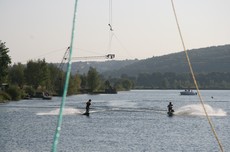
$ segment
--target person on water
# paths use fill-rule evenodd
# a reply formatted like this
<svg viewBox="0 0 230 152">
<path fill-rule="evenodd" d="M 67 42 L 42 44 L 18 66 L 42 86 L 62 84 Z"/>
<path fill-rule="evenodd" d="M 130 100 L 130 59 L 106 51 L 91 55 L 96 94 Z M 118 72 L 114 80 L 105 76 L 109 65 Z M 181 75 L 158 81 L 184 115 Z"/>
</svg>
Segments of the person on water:
<svg viewBox="0 0 230 152">
<path fill-rule="evenodd" d="M 86 103 L 86 112 L 84 113 L 89 113 L 89 109 L 91 104 L 91 99 L 89 99 Z"/>
<path fill-rule="evenodd" d="M 173 107 L 173 105 L 170 101 L 168 107 L 168 112 L 174 112 Z"/>
</svg>

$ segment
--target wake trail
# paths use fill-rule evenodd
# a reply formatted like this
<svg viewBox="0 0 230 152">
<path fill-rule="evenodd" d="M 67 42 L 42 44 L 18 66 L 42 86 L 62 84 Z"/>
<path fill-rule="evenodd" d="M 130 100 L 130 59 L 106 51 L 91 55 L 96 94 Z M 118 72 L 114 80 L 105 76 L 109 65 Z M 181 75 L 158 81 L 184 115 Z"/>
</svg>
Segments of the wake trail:
<svg viewBox="0 0 230 152">
<path fill-rule="evenodd" d="M 203 108 L 201 104 L 191 104 L 193 105 L 188 105 L 181 107 L 174 112 L 175 115 L 184 115 L 201 116 L 205 116 L 205 113 Z M 207 104 L 204 105 L 209 116 L 227 116 L 227 112 L 226 112 L 220 108 L 214 108 Z"/>
<path fill-rule="evenodd" d="M 64 108 L 63 113 L 63 115 L 72 115 L 81 114 L 85 111 L 79 109 L 71 108 Z M 35 115 L 59 115 L 59 111 L 60 109 L 59 108 L 57 109 L 46 112 L 40 112 Z"/>
</svg>

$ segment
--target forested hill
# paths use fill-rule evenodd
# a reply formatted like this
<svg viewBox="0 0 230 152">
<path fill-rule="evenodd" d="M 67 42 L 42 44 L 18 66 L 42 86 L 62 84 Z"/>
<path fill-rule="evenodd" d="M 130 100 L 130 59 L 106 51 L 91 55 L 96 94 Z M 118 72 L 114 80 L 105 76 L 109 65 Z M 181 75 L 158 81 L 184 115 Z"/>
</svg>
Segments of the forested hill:
<svg viewBox="0 0 230 152">
<path fill-rule="evenodd" d="M 90 66 L 95 68 L 98 72 L 103 74 L 104 76 L 119 77 L 124 74 L 130 76 L 136 76 L 141 73 L 146 73 L 151 74 L 155 72 L 159 72 L 163 73 L 167 72 L 180 73 L 185 73 L 189 72 L 188 64 L 186 58 L 185 53 L 183 50 L 182 52 L 170 54 L 162 56 L 154 57 L 142 60 L 128 60 L 116 61 L 116 60 L 101 62 L 76 62 L 72 64 L 72 72 L 73 74 L 77 73 L 82 74 L 87 72 Z M 230 45 L 225 45 L 221 46 L 215 46 L 204 48 L 188 50 L 189 57 L 195 73 L 199 73 L 222 72 L 230 72 Z"/>
<path fill-rule="evenodd" d="M 146 73 L 151 74 L 155 72 L 159 72 L 163 73 L 167 72 L 182 73 L 189 72 L 189 69 L 185 53 L 183 50 L 182 52 L 165 55 L 164 56 L 154 57 L 139 61 L 129 65 L 121 67 L 122 68 L 118 70 L 108 71 L 105 73 L 106 75 L 115 76 L 119 76 L 123 74 L 126 74 L 130 76 L 135 76 L 141 73 Z M 204 48 L 188 50 L 188 54 L 194 71 L 195 73 L 199 73 L 222 72 L 230 72 L 230 45 L 225 45 L 223 46 L 215 46 Z"/>
<path fill-rule="evenodd" d="M 112 60 L 113 61 L 107 60 L 109 61 L 101 62 L 92 61 L 88 62 L 76 62 L 72 63 L 72 73 L 74 74 L 78 73 L 79 74 L 86 74 L 88 71 L 90 66 L 91 67 L 96 68 L 96 70 L 100 73 L 104 73 L 104 72 L 112 70 L 112 71 L 121 69 L 121 68 L 132 64 L 136 62 L 138 62 L 138 60 L 124 60 L 120 61 Z M 66 69 L 67 64 L 63 67 Z"/>
</svg>

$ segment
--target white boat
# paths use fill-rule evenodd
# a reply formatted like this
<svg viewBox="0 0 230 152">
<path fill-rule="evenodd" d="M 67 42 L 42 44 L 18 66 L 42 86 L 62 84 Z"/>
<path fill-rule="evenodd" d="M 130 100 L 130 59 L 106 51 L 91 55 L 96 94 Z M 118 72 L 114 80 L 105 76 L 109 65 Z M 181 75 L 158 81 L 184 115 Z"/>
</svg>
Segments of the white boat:
<svg viewBox="0 0 230 152">
<path fill-rule="evenodd" d="M 44 92 L 42 94 L 42 99 L 45 100 L 51 100 L 52 98 L 53 97 L 48 94 L 50 93 Z"/>
<path fill-rule="evenodd" d="M 186 90 L 179 93 L 182 95 L 197 95 L 197 93 L 192 91 L 193 90 Z"/>
</svg>

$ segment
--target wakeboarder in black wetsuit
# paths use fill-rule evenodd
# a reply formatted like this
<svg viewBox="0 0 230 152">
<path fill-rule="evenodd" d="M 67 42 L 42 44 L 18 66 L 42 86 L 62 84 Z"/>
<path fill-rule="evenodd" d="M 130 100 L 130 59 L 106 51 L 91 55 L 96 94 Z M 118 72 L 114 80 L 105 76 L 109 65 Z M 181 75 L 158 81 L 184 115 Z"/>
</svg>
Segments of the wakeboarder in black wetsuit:
<svg viewBox="0 0 230 152">
<path fill-rule="evenodd" d="M 173 105 L 170 101 L 168 107 L 168 112 L 174 112 L 173 107 Z"/>
<path fill-rule="evenodd" d="M 91 99 L 89 99 L 86 103 L 86 110 L 85 114 L 88 115 L 89 115 L 89 108 L 91 104 Z"/>
</svg>

